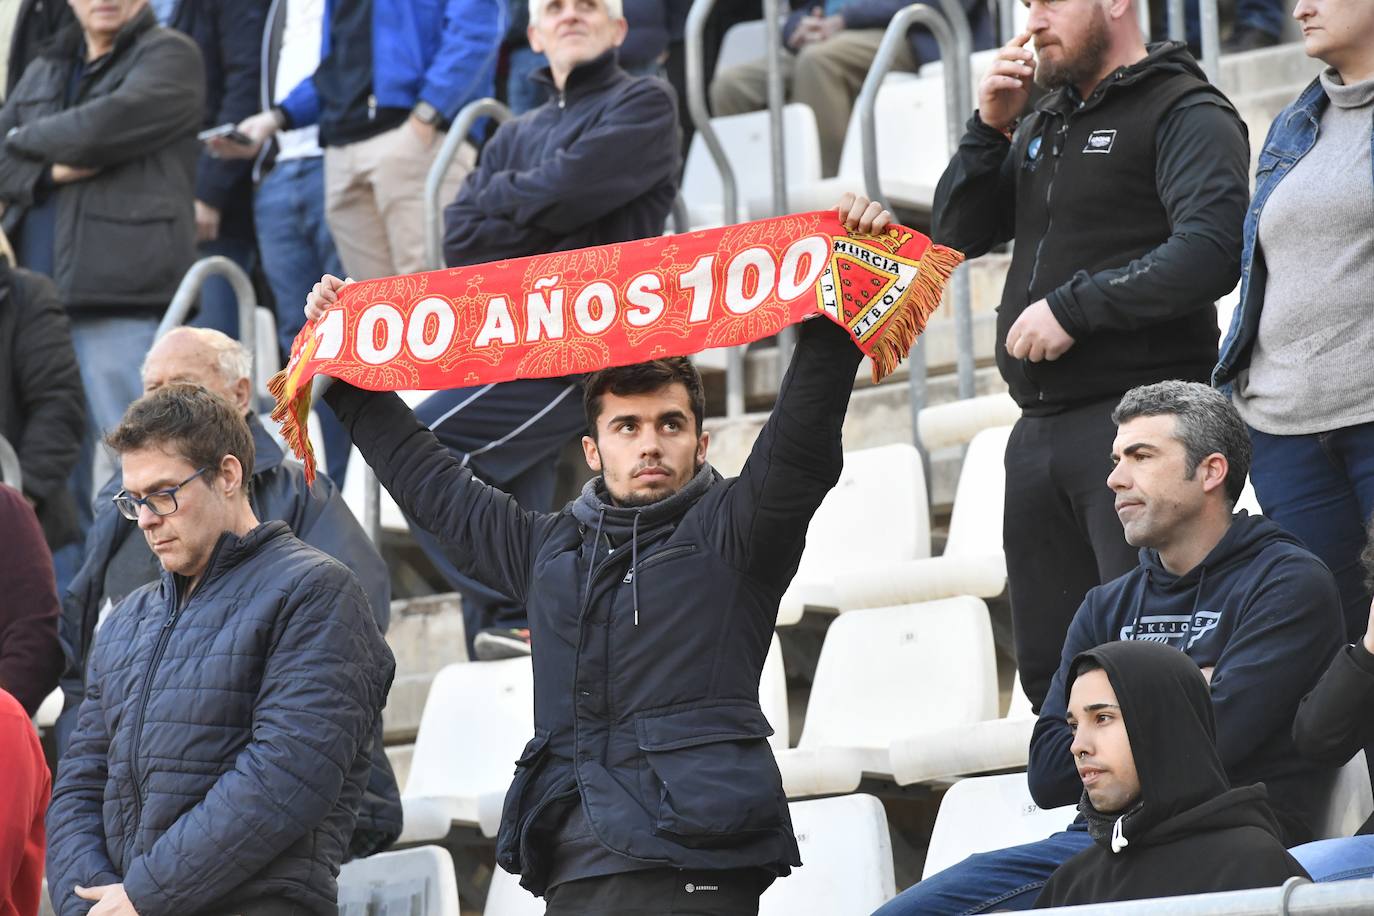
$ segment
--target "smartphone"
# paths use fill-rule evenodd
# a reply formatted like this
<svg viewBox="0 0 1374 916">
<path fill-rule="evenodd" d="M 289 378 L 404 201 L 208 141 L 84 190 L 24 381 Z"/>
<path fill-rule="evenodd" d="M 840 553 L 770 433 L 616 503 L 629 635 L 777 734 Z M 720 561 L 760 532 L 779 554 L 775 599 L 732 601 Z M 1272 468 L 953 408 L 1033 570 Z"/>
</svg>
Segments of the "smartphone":
<svg viewBox="0 0 1374 916">
<path fill-rule="evenodd" d="M 246 135 L 238 131 L 234 123 L 228 123 L 202 131 L 197 134 L 197 140 L 203 143 L 213 139 L 222 138 L 236 144 L 248 147 L 254 145 L 254 141 Z"/>
</svg>

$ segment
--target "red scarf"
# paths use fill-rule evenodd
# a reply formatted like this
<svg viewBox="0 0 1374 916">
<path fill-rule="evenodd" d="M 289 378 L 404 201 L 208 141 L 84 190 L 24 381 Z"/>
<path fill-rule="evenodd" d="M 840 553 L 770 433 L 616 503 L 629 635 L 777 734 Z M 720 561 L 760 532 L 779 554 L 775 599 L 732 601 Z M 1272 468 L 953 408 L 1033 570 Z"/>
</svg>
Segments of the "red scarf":
<svg viewBox="0 0 1374 916">
<path fill-rule="evenodd" d="M 306 432 L 312 377 L 321 373 L 369 390 L 437 390 L 537 377 L 555 377 L 755 341 L 818 313 L 845 326 L 872 363 L 875 382 L 888 375 L 907 354 L 940 300 L 945 281 L 964 256 L 904 227 L 892 226 L 879 235 L 846 231 L 834 211 L 819 211 L 676 235 L 356 283 L 342 290 L 338 302 L 296 336 L 289 365 L 268 383 L 277 403 L 273 415 L 313 481 L 314 460 Z"/>
</svg>

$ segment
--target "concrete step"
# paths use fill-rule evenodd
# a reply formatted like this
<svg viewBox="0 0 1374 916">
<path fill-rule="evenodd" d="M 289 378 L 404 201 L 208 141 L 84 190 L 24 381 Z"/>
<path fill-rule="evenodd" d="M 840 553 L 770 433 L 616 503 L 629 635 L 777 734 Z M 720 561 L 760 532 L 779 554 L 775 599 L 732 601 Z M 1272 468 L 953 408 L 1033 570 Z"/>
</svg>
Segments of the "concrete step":
<svg viewBox="0 0 1374 916">
<path fill-rule="evenodd" d="M 1319 61 L 1306 55 L 1303 45 L 1297 42 L 1236 54 L 1224 55 L 1221 59 L 1221 73 L 1218 85 L 1233 101 L 1240 97 L 1279 89 L 1290 90 L 1293 98 L 1320 72 L 1324 65 Z"/>
<path fill-rule="evenodd" d="M 460 599 L 455 593 L 393 601 L 391 623 L 386 638 L 396 660 L 396 674 L 384 713 L 384 738 L 388 745 L 414 740 L 432 680 L 439 670 L 449 664 L 467 662 Z"/>
</svg>

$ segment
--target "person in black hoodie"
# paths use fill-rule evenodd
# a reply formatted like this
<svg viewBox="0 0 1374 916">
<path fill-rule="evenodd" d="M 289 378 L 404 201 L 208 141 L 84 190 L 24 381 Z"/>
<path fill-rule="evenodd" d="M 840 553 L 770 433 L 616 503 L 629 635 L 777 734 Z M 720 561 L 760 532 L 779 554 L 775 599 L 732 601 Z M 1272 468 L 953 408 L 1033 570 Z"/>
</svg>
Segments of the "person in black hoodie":
<svg viewBox="0 0 1374 916">
<path fill-rule="evenodd" d="M 1371 603 L 1368 627 L 1361 639 L 1339 650 L 1315 687 L 1301 702 L 1293 726 L 1293 740 L 1301 753 L 1312 760 L 1331 766 L 1343 766 L 1361 750 L 1365 748 L 1367 760 L 1374 745 L 1374 621 L 1374 603 Z M 1321 840 L 1294 848 L 1294 855 L 1318 882 L 1374 877 L 1374 816 L 1370 816 L 1354 836 Z M 1368 539 L 1361 557 L 1366 573 L 1366 588 L 1374 592 L 1374 520 L 1371 520 Z"/>
<path fill-rule="evenodd" d="M 1218 331 L 1214 301 L 1237 284 L 1249 185 L 1247 132 L 1232 105 L 1204 76 L 1181 42 L 1144 45 L 1133 0 L 1029 0 L 1028 30 L 1003 47 L 979 89 L 979 106 L 935 192 L 931 236 L 974 257 L 1016 239 L 997 317 L 997 364 L 1022 412 L 1007 450 L 1004 540 L 1018 670 L 1034 709 L 1044 702 L 1069 622 L 1087 589 L 1123 574 L 1134 565 L 1135 551 L 1122 540 L 1109 493 L 1100 486 L 1113 433 L 1111 408 L 1129 388 L 1168 379 L 1207 381 L 1216 356 Z M 1049 93 L 1031 102 L 1031 80 Z"/>
<path fill-rule="evenodd" d="M 1127 541 L 1140 548 L 1138 566 L 1126 575 L 1089 591 L 1071 624 L 1058 669 L 1032 734 L 1027 779 L 1032 799 L 1044 810 L 1076 803 L 1083 788 L 1069 751 L 1074 738 L 1066 723 L 1070 664 L 1080 653 L 1119 639 L 1157 642 L 1179 649 L 1210 679 L 1218 755 L 1232 786 L 1265 783 L 1285 846 L 1310 841 L 1336 771 L 1300 755 L 1289 732 L 1300 701 L 1316 681 L 1343 638 L 1340 597 L 1330 571 L 1292 536 L 1265 518 L 1234 510 L 1249 468 L 1250 444 L 1244 424 L 1225 395 L 1201 383 L 1172 381 L 1128 391 L 1112 415 L 1119 428 L 1111 453 L 1116 465 L 1108 480 Z M 1004 909 L 1028 908 L 1053 869 L 1092 843 L 1082 819 L 1042 841 L 972 857 L 916 885 L 887 906 L 882 916 L 980 912 L 991 902 Z"/>
<path fill-rule="evenodd" d="M 1208 684 L 1196 663 L 1172 646 L 1140 641 L 1117 641 L 1077 655 L 1069 667 L 1071 689 L 1067 722 L 1074 736 L 1070 751 L 1084 788 L 1079 807 L 1093 844 L 1056 869 L 1036 901 L 1036 909 L 1276 886 L 1294 876 L 1309 877 L 1279 840 L 1279 828 L 1262 785 L 1232 788 L 1215 746 L 1216 728 Z"/>
</svg>

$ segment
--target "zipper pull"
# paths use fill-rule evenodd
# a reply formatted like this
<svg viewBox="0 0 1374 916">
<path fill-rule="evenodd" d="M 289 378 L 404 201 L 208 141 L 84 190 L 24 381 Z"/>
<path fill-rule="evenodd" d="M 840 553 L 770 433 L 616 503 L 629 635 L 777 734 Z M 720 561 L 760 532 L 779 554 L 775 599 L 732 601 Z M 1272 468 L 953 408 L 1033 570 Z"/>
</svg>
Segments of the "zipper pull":
<svg viewBox="0 0 1374 916">
<path fill-rule="evenodd" d="M 377 108 L 377 100 L 375 94 L 368 95 L 368 121 L 375 120 Z"/>
<path fill-rule="evenodd" d="M 560 90 L 559 95 L 559 99 L 558 106 L 560 110 L 565 109 L 566 105 L 566 93 Z"/>
<path fill-rule="evenodd" d="M 634 570 L 630 569 L 626 574 L 622 580 L 622 584 L 626 584 L 627 585 L 632 583 L 634 574 Z"/>
</svg>

